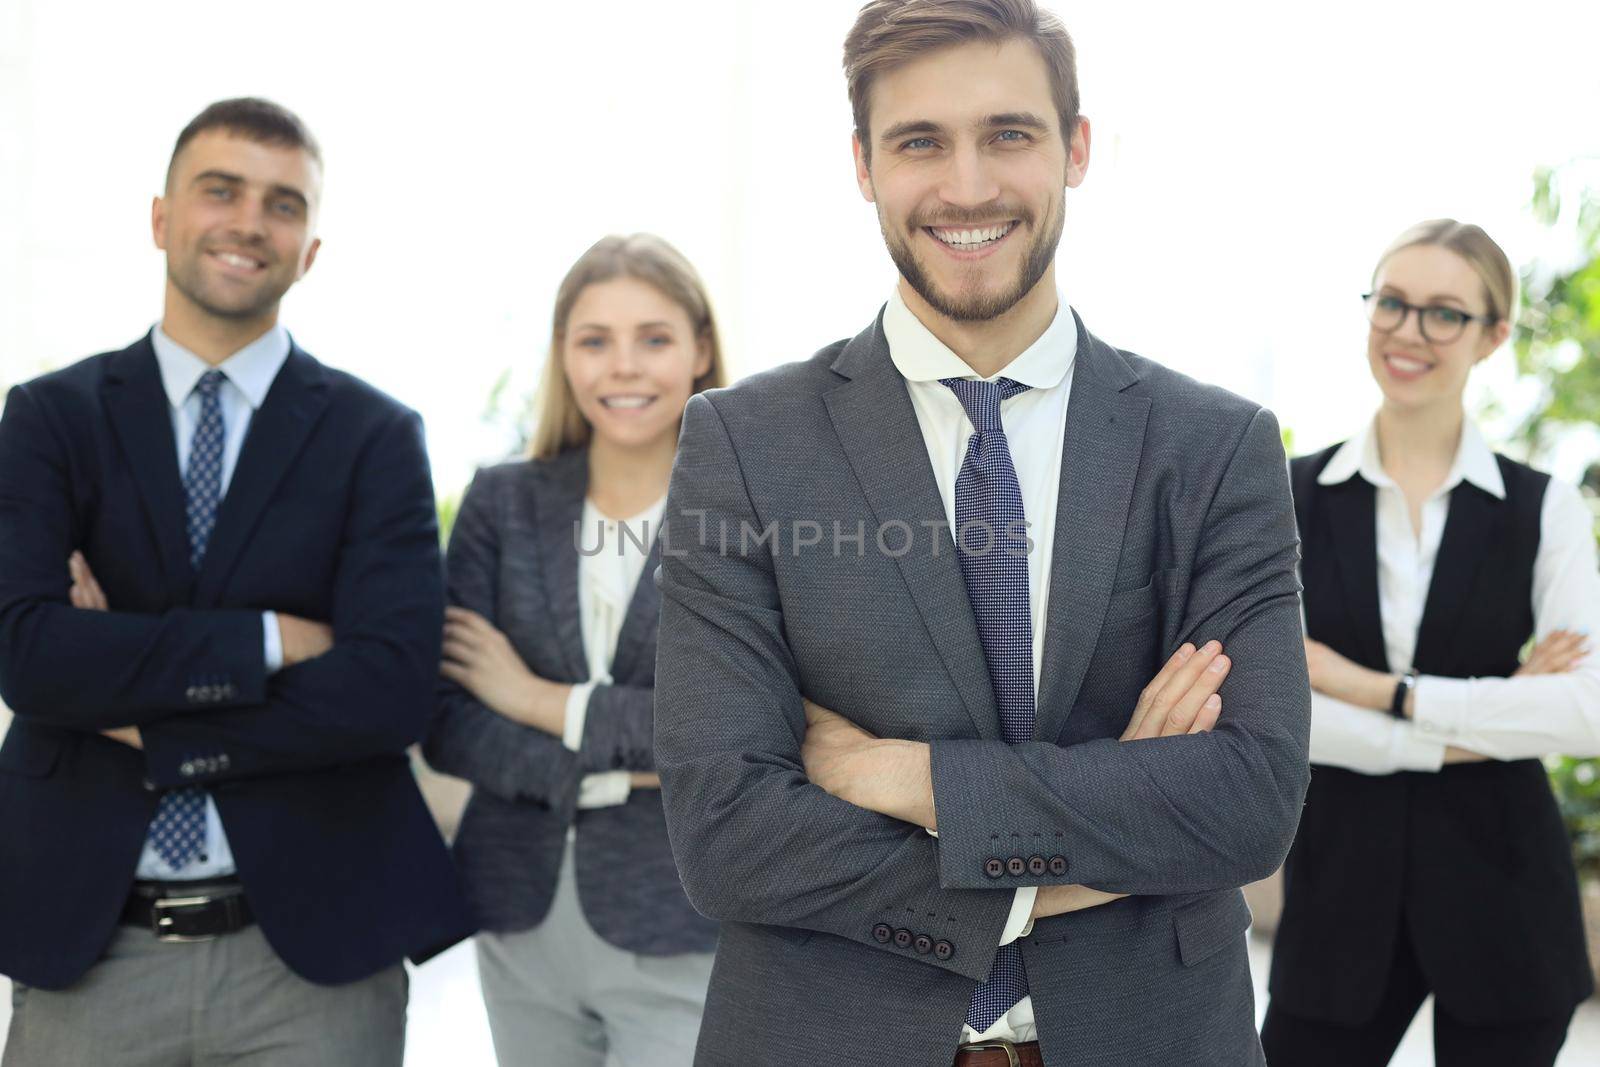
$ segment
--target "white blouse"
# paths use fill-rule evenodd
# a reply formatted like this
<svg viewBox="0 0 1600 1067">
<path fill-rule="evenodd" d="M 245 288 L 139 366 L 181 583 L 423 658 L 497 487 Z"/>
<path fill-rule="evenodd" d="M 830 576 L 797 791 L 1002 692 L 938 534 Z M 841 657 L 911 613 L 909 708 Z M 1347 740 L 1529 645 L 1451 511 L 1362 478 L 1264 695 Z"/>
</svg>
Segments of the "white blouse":
<svg viewBox="0 0 1600 1067">
<path fill-rule="evenodd" d="M 1310 761 L 1370 774 L 1440 770 L 1446 747 L 1452 745 L 1496 759 L 1519 759 L 1560 753 L 1577 756 L 1600 755 L 1600 663 L 1592 652 L 1568 673 L 1502 678 L 1418 678 L 1413 720 L 1404 720 L 1313 692 Z M 1375 487 L 1379 603 L 1384 642 L 1391 670 L 1401 674 L 1411 668 L 1419 628 L 1447 517 L 1450 492 L 1464 480 L 1504 500 L 1504 483 L 1493 454 L 1474 425 L 1467 421 L 1448 477 L 1421 507 L 1422 530 L 1414 535 L 1404 494 L 1380 465 L 1375 422 L 1338 450 L 1318 478 L 1319 485 L 1338 484 L 1358 475 Z M 1600 637 L 1600 571 L 1597 566 L 1594 514 L 1576 487 L 1552 477 L 1544 496 L 1532 592 L 1536 639 L 1562 628 Z"/>
<path fill-rule="evenodd" d="M 627 611 L 660 526 L 666 500 L 665 496 L 636 516 L 622 520 L 609 519 L 587 498 L 584 503 L 579 540 L 579 597 L 582 638 L 590 680 L 574 686 L 567 701 L 563 745 L 575 752 L 581 748 L 591 692 L 597 684 L 611 684 L 610 668 Z M 621 805 L 629 797 L 631 771 L 620 770 L 588 774 L 580 780 L 578 806 L 582 809 Z"/>
</svg>

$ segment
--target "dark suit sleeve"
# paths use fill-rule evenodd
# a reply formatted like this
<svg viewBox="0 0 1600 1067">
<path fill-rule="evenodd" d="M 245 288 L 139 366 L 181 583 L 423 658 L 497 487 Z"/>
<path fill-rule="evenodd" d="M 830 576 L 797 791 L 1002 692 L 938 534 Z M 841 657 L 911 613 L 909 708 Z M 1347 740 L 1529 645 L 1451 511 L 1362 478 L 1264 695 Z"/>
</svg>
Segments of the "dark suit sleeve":
<svg viewBox="0 0 1600 1067">
<path fill-rule="evenodd" d="M 940 887 L 935 840 L 921 829 L 851 805 L 808 782 L 799 755 L 805 724 L 796 665 L 787 641 L 772 559 L 760 545 L 718 551 L 715 536 L 702 543 L 699 530 L 763 526 L 754 512 L 731 441 L 711 400 L 698 394 L 687 405 L 669 499 L 659 583 L 663 600 L 656 674 L 656 755 L 673 853 L 692 904 L 709 918 L 818 930 L 980 980 L 990 967 L 1014 893 Z M 955 947 L 945 960 L 873 936 L 878 925 L 933 933 Z"/>
<path fill-rule="evenodd" d="M 1310 699 L 1298 609 L 1297 538 L 1280 435 L 1271 413 L 1259 410 L 1240 439 L 1209 505 L 1192 570 L 1182 637 L 1198 644 L 1217 638 L 1234 664 L 1222 688 L 1223 712 L 1210 733 L 1125 743 L 1106 738 L 1071 746 L 956 740 L 933 742 L 932 763 L 943 884 L 954 887 L 1078 884 L 1129 894 L 1174 894 L 1237 887 L 1265 877 L 1280 865 L 1292 840 L 1309 779 L 1308 750 Z M 996 853 L 993 840 L 1032 840 L 1037 833 L 1069 861 L 1064 875 L 989 878 L 984 862 Z"/>
<path fill-rule="evenodd" d="M 583 774 L 626 770 L 632 772 L 655 771 L 654 746 L 654 688 L 608 684 L 598 684 L 590 694 L 578 758 Z M 640 581 L 653 581 L 653 575 L 645 572 Z"/>
<path fill-rule="evenodd" d="M 67 559 L 76 547 L 73 512 L 74 487 L 69 450 L 38 399 L 23 385 L 11 389 L 0 425 L 0 696 L 19 717 L 86 732 L 144 723 L 179 712 L 258 704 L 264 699 L 266 680 L 261 612 L 253 610 L 174 610 L 159 614 L 80 610 L 69 605 Z"/>
<path fill-rule="evenodd" d="M 532 801 L 571 814 L 575 808 L 580 771 L 579 758 L 551 734 L 515 722 L 491 710 L 462 687 L 447 679 L 439 680 L 437 711 L 423 750 L 428 763 L 443 773 L 458 776 L 503 799 Z M 500 573 L 500 548 L 493 496 L 493 474 L 480 471 L 465 493 L 450 539 L 447 557 L 449 603 L 470 609 L 498 626 L 496 589 Z"/>
<path fill-rule="evenodd" d="M 443 588 L 433 494 L 420 417 L 410 411 L 397 411 L 368 436 L 356 465 L 331 598 L 334 647 L 329 653 L 279 671 L 269 679 L 265 702 L 257 706 L 169 718 L 142 726 L 148 778 L 159 787 L 333 766 L 386 755 L 401 757 L 409 745 L 420 741 L 432 712 L 442 633 Z"/>
</svg>

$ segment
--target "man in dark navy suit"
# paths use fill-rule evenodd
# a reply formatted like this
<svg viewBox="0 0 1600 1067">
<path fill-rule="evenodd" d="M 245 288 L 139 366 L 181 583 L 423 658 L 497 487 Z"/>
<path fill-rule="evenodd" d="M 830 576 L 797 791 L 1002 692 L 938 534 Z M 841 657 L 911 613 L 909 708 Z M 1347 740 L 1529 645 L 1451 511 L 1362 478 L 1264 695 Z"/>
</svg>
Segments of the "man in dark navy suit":
<svg viewBox="0 0 1600 1067">
<path fill-rule="evenodd" d="M 471 931 L 449 858 L 414 783 L 405 751 L 425 733 L 439 656 L 443 598 L 431 484 L 419 416 L 360 381 L 316 362 L 277 324 L 281 297 L 314 263 L 322 165 L 318 147 L 297 117 L 269 102 L 244 98 L 211 105 L 181 133 L 151 222 L 167 259 L 163 320 L 129 349 L 96 356 L 12 389 L 0 421 L 0 695 L 17 715 L 0 751 L 0 970 L 15 982 L 5 1067 L 69 1064 L 163 1065 L 200 1063 L 400 1065 L 408 990 L 403 958 L 425 959 Z"/>
</svg>

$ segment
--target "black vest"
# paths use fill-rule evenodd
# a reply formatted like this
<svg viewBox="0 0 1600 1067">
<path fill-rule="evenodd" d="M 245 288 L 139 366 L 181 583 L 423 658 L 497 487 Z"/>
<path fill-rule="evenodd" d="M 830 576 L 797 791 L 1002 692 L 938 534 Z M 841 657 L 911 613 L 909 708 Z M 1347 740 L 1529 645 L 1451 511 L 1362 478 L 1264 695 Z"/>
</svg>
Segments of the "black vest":
<svg viewBox="0 0 1600 1067">
<path fill-rule="evenodd" d="M 1299 1017 L 1349 1024 L 1366 1022 L 1374 1015 L 1393 956 L 1402 915 L 1418 960 L 1440 1004 L 1463 1022 L 1486 1024 L 1536 1019 L 1565 1012 L 1594 991 L 1569 840 L 1541 762 L 1528 760 L 1450 765 L 1439 771 L 1368 775 L 1316 764 L 1299 829 L 1285 867 L 1285 904 L 1275 943 L 1270 983 L 1273 1004 Z M 1503 501 L 1464 481 L 1450 495 L 1448 515 L 1418 635 L 1413 665 L 1419 674 L 1459 678 L 1511 675 L 1533 629 L 1532 582 L 1547 475 L 1497 455 L 1507 494 Z M 1335 486 L 1316 483 L 1338 446 L 1291 462 L 1291 478 L 1302 545 L 1302 578 L 1308 635 L 1363 666 L 1389 673 L 1379 611 L 1375 489 L 1359 475 Z"/>
</svg>

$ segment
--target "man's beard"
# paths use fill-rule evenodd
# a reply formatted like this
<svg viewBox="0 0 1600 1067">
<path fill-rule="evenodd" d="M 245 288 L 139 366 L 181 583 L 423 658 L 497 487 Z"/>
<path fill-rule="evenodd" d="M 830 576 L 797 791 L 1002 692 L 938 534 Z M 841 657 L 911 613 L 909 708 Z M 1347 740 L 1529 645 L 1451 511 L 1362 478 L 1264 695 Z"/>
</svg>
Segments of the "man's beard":
<svg viewBox="0 0 1600 1067">
<path fill-rule="evenodd" d="M 269 313 L 277 307 L 292 282 L 279 286 L 270 277 L 263 280 L 263 284 L 246 304 L 224 304 L 208 292 L 199 267 L 201 253 L 181 265 L 169 257 L 167 274 L 170 281 L 193 304 L 210 315 L 220 319 L 250 321 Z"/>
<path fill-rule="evenodd" d="M 949 319 L 962 322 L 982 322 L 997 318 L 1007 312 L 1032 290 L 1048 270 L 1054 259 L 1064 228 L 1064 193 L 1047 230 L 1038 233 L 1024 258 L 1014 285 L 994 294 L 981 293 L 965 296 L 942 292 L 936 286 L 918 261 L 909 244 L 893 235 L 880 209 L 880 227 L 891 258 L 906 283 L 935 311 Z M 930 225 L 960 225 L 968 219 L 918 223 L 914 230 Z M 1032 225 L 1031 215 L 1018 216 L 1017 226 Z M 978 223 L 995 218 L 995 212 L 985 212 Z"/>
</svg>

